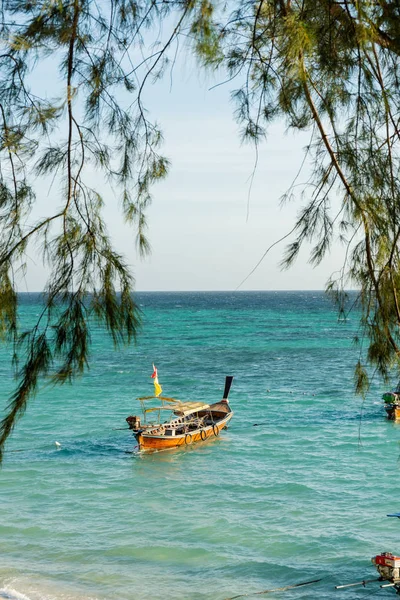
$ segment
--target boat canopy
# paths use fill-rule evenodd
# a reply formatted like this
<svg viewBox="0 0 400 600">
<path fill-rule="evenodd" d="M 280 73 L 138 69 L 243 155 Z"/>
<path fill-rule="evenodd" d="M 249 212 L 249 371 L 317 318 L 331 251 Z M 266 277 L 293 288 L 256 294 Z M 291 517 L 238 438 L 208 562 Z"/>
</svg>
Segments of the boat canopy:
<svg viewBox="0 0 400 600">
<path fill-rule="evenodd" d="M 144 410 L 144 412 L 145 414 L 157 411 L 164 410 L 175 411 L 176 406 L 167 406 L 163 405 L 161 406 L 157 406 L 148 408 Z"/>
<path fill-rule="evenodd" d="M 137 400 L 141 401 L 150 400 L 154 399 L 168 402 L 175 403 L 180 403 L 180 401 L 176 399 L 167 397 L 157 396 L 151 395 L 153 396 L 141 397 L 137 398 Z"/>
<path fill-rule="evenodd" d="M 180 416 L 187 416 L 193 413 L 209 409 L 210 405 L 200 402 L 182 402 L 174 406 L 161 406 L 151 407 L 144 410 L 144 413 L 147 414 L 153 412 L 162 410 L 166 410 L 173 411 L 175 415 Z"/>
<path fill-rule="evenodd" d="M 174 414 L 181 416 L 186 416 L 196 412 L 209 409 L 211 405 L 200 402 L 195 402 L 189 401 L 191 402 L 185 402 L 175 406 L 174 409 Z"/>
<path fill-rule="evenodd" d="M 164 410 L 168 410 L 173 411 L 176 416 L 187 416 L 197 412 L 210 409 L 210 405 L 202 402 L 191 401 L 183 402 L 173 398 L 150 396 L 138 398 L 142 405 L 143 412 L 145 416 L 149 413 Z M 161 400 L 162 404 L 153 407 L 145 408 L 145 400 Z"/>
</svg>

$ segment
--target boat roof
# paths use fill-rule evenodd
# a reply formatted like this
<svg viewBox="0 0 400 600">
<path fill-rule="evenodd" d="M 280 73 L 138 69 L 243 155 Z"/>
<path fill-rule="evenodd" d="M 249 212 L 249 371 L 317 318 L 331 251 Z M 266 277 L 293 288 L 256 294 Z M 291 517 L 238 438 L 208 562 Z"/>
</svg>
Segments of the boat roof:
<svg viewBox="0 0 400 600">
<path fill-rule="evenodd" d="M 177 415 L 187 416 L 188 415 L 199 411 L 206 410 L 210 408 L 209 404 L 201 403 L 203 402 L 197 402 L 191 401 L 189 402 L 183 402 L 178 405 L 174 406 L 174 413 Z"/>
<path fill-rule="evenodd" d="M 144 410 L 144 413 L 148 413 L 157 411 L 162 410 L 176 411 L 175 410 L 175 406 L 167 406 L 163 405 L 161 406 L 157 406 L 148 408 Z"/>
<path fill-rule="evenodd" d="M 157 399 L 158 400 L 165 401 L 173 403 L 180 403 L 180 401 L 176 399 L 168 397 L 159 396 L 151 395 L 153 396 L 140 397 L 136 399 L 140 401 L 141 401 Z"/>
<path fill-rule="evenodd" d="M 141 397 L 137 398 L 143 405 L 144 413 L 148 413 L 161 410 L 168 410 L 173 411 L 176 416 L 186 416 L 199 411 L 210 409 L 210 405 L 202 402 L 188 401 L 183 402 L 174 398 L 161 396 L 152 395 L 152 396 Z M 144 408 L 144 402 L 148 400 L 157 400 L 162 402 L 162 405 L 158 405 L 154 407 Z M 170 404 L 169 406 L 165 404 L 165 402 Z"/>
<path fill-rule="evenodd" d="M 211 405 L 200 402 L 189 401 L 187 402 L 178 402 L 173 406 L 158 406 L 145 409 L 145 414 L 152 412 L 163 410 L 168 410 L 173 411 L 175 415 L 180 416 L 186 416 L 200 411 L 209 409 Z"/>
</svg>

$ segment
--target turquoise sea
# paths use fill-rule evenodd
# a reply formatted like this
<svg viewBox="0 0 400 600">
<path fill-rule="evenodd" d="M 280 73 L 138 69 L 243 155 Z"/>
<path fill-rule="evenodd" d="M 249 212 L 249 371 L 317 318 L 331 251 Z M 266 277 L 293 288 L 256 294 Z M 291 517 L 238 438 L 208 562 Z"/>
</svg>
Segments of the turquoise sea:
<svg viewBox="0 0 400 600">
<path fill-rule="evenodd" d="M 322 292 L 240 292 L 234 293 L 141 293 L 136 296 L 143 311 L 143 327 L 136 346 L 116 352 L 101 328 L 93 328 L 91 370 L 72 386 L 41 389 L 11 438 L 0 475 L 0 598 L 27 600 L 216 600 L 321 578 L 316 585 L 268 595 L 273 598 L 352 600 L 358 598 L 394 598 L 393 590 L 381 590 L 378 584 L 338 591 L 333 586 L 376 577 L 369 558 L 382 551 L 400 552 L 400 521 L 386 518 L 386 513 L 400 511 L 399 485 L 400 427 L 386 420 L 381 403 L 382 386 L 376 379 L 364 404 L 353 393 L 353 369 L 359 352 L 353 345 L 358 315 L 339 323 L 334 308 Z M 225 375 L 235 375 L 229 401 L 235 413 L 229 429 L 215 439 L 183 449 L 149 455 L 138 455 L 131 432 L 124 430 L 126 416 L 138 413 L 137 396 L 152 394 L 152 362 L 156 364 L 165 396 L 212 402 L 221 399 Z M 0 407 L 4 407 L 13 385 L 7 349 L 0 350 L 2 387 Z M 40 296 L 24 295 L 21 304 L 21 320 L 30 321 L 40 312 Z"/>
</svg>

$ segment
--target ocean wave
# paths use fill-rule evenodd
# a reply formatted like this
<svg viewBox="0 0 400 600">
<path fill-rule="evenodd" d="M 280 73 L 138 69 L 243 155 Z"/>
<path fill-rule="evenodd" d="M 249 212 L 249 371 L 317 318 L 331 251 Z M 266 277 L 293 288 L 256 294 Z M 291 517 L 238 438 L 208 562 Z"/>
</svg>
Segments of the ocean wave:
<svg viewBox="0 0 400 600">
<path fill-rule="evenodd" d="M 7 587 L 0 588 L 0 599 L 3 600 L 33 600 L 30 598 L 26 595 L 20 592 L 19 592 L 11 587 L 5 586 Z M 45 600 L 44 597 L 43 600 Z"/>
</svg>

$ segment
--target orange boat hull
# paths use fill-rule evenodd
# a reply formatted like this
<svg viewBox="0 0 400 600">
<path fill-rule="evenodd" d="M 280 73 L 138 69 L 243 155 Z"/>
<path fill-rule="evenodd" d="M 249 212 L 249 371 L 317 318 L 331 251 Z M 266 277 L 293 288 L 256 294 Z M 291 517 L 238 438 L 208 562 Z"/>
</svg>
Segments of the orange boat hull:
<svg viewBox="0 0 400 600">
<path fill-rule="evenodd" d="M 399 423 L 400 419 L 400 407 L 394 405 L 390 407 L 385 407 L 389 419 Z"/>
<path fill-rule="evenodd" d="M 220 431 L 226 427 L 233 415 L 233 412 L 229 412 L 226 417 L 219 422 L 201 429 L 183 434 L 172 436 L 170 436 L 141 432 L 135 435 L 138 442 L 139 451 L 155 451 L 166 450 L 190 445 L 194 443 L 200 442 L 219 435 Z"/>
</svg>

